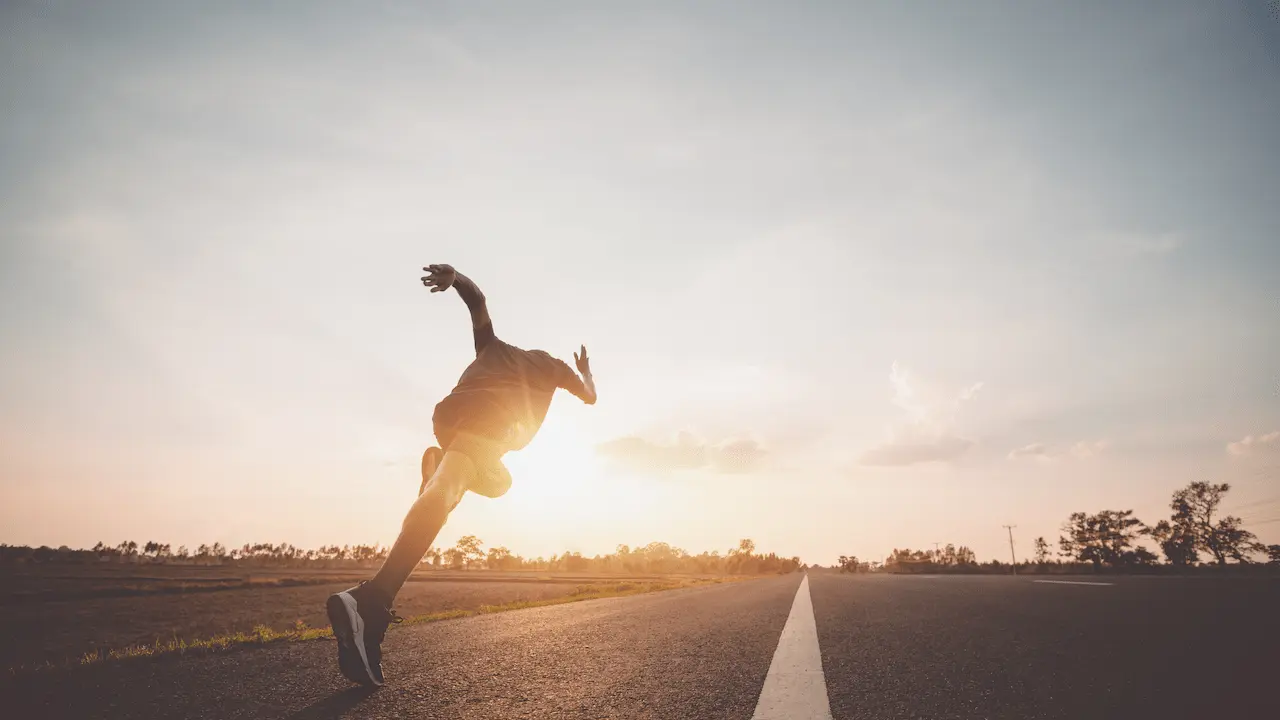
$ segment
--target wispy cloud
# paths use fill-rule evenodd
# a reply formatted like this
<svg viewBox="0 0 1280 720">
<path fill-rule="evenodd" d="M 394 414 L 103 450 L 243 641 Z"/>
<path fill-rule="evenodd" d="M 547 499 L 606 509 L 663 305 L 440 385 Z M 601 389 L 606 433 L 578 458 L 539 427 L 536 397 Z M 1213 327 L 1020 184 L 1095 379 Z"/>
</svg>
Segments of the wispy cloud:
<svg viewBox="0 0 1280 720">
<path fill-rule="evenodd" d="M 1069 451 L 1072 456 L 1083 459 L 1091 458 L 1099 455 L 1106 451 L 1109 445 L 1108 441 L 1102 440 L 1095 441 L 1081 441 L 1074 444 Z"/>
<path fill-rule="evenodd" d="M 934 392 L 916 379 L 908 368 L 896 362 L 891 367 L 889 379 L 893 392 L 893 403 L 906 413 L 907 419 L 891 429 L 889 440 L 865 450 L 859 458 L 860 464 L 872 466 L 906 466 L 922 463 L 951 461 L 963 455 L 975 443 L 956 434 L 954 427 L 961 406 L 974 398 L 984 386 L 984 382 L 976 382 L 949 396 Z"/>
<path fill-rule="evenodd" d="M 1280 430 L 1269 433 L 1255 436 L 1250 434 L 1238 441 L 1227 443 L 1227 453 L 1233 456 L 1242 456 L 1270 452 L 1280 452 Z"/>
<path fill-rule="evenodd" d="M 1041 443 L 1033 443 L 1013 450 L 1008 455 L 1008 459 L 1013 460 L 1024 458 L 1046 458 L 1050 455 L 1047 447 Z"/>
<path fill-rule="evenodd" d="M 870 466 L 904 466 L 932 462 L 945 462 L 959 458 L 973 445 L 973 441 L 955 436 L 939 436 L 926 439 L 914 440 L 898 438 L 871 448 L 864 452 L 860 458 L 860 464 Z"/>
<path fill-rule="evenodd" d="M 972 398 L 984 387 L 985 383 L 980 381 L 975 383 L 962 391 L 959 397 L 960 401 L 966 401 Z"/>
<path fill-rule="evenodd" d="M 710 444 L 697 439 L 691 433 L 681 432 L 674 443 L 655 442 L 636 436 L 628 436 L 604 442 L 597 446 L 597 452 L 632 469 L 665 474 L 672 471 L 705 469 L 720 473 L 733 474 L 749 473 L 758 469 L 767 452 L 757 441 L 750 439 L 736 439 L 717 444 Z"/>
<path fill-rule="evenodd" d="M 1018 460 L 1033 459 L 1047 461 L 1067 457 L 1082 459 L 1089 459 L 1102 454 L 1107 448 L 1109 444 L 1106 440 L 1086 441 L 1081 440 L 1065 448 L 1057 448 L 1038 442 L 1029 444 L 1008 452 L 1008 460 Z"/>
</svg>

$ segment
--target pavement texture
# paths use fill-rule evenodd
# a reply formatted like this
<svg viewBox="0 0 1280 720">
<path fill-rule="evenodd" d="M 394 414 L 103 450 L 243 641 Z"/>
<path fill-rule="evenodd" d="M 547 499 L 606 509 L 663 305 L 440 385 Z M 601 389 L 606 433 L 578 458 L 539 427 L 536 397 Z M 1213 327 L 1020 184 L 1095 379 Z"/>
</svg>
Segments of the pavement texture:
<svg viewBox="0 0 1280 720">
<path fill-rule="evenodd" d="M 846 577 L 819 574 L 811 577 L 811 592 L 832 713 L 835 718 L 1280 718 L 1280 580 L 1255 578 L 1091 577 L 1047 579 L 1115 583 L 1111 585 L 1070 585 L 1007 577 Z"/>
<path fill-rule="evenodd" d="M 213 655 L 136 660 L 8 678 L 0 688 L 0 716 L 19 718 L 670 718 L 752 718 L 802 578 L 799 573 L 753 581 L 531 609 L 392 629 L 385 644 L 388 685 L 372 692 L 352 687 L 336 672 L 333 641 L 283 644 Z M 808 585 L 827 696 L 833 718 L 1280 718 L 1280 578 L 1062 577 L 861 577 L 815 572 Z M 1105 585 L 1047 584 L 1036 579 L 1112 583 Z"/>
</svg>

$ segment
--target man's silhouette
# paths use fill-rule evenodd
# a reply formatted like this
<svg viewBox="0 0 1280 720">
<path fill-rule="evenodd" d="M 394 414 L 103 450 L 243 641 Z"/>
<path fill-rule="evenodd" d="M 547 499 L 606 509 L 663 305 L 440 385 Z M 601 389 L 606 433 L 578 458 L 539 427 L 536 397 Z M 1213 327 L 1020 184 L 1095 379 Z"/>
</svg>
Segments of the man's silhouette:
<svg viewBox="0 0 1280 720">
<path fill-rule="evenodd" d="M 429 448 L 423 455 L 420 494 L 406 516 L 401 532 L 383 565 L 372 580 L 329 597 L 326 607 L 338 646 L 339 668 L 346 677 L 362 685 L 377 686 L 383 683 L 380 646 L 389 623 L 401 621 L 390 608 L 396 594 L 423 557 L 467 489 L 490 498 L 505 494 L 513 481 L 501 458 L 507 451 L 524 448 L 540 428 L 556 389 L 564 388 L 588 404 L 595 404 L 597 397 L 585 346 L 573 356 L 581 378 L 565 363 L 540 350 L 526 351 L 496 338 L 483 293 L 471 280 L 448 265 L 429 265 L 421 282 L 435 293 L 454 288 L 470 310 L 477 358 L 467 367 L 453 391 L 434 408 L 433 429 L 440 446 Z"/>
</svg>

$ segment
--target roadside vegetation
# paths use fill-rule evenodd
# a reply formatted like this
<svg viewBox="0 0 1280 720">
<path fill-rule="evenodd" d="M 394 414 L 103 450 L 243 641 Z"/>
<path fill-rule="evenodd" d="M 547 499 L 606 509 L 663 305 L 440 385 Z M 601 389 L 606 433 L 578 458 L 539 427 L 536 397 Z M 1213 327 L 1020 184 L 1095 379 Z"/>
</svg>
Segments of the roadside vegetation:
<svg viewBox="0 0 1280 720">
<path fill-rule="evenodd" d="M 0 668 L 62 666 L 139 657 L 212 652 L 270 644 L 330 637 L 323 598 L 369 577 L 386 552 L 378 546 L 328 547 L 305 552 L 287 544 L 250 544 L 229 551 L 218 544 L 199 546 L 195 555 L 154 542 L 140 544 L 128 541 L 111 546 L 101 542 L 92 549 L 0 547 L 0 569 L 7 581 L 0 594 L 0 634 L 13 641 L 0 648 Z M 501 547 L 487 549 L 476 536 L 466 536 L 454 546 L 428 556 L 397 598 L 396 608 L 411 624 L 562 603 L 660 591 L 799 570 L 800 560 L 757 551 L 752 540 L 743 540 L 724 554 L 715 551 L 693 554 L 660 542 L 589 557 L 572 551 L 547 558 L 525 559 Z"/>
<path fill-rule="evenodd" d="M 1217 572 L 1280 572 L 1280 544 L 1263 545 L 1237 516 L 1221 514 L 1219 507 L 1231 487 L 1225 483 L 1193 482 L 1173 493 L 1170 503 L 1171 516 L 1150 526 L 1135 516 L 1132 510 L 1102 510 L 1095 513 L 1073 512 L 1064 523 L 1056 543 L 1056 555 L 1046 537 L 1035 538 L 1032 557 L 1017 563 L 1016 572 L 1031 574 L 1060 574 L 1114 572 L 1143 573 Z M 884 561 L 864 561 L 855 556 L 841 556 L 836 567 L 843 572 L 1009 574 L 1014 565 L 996 560 L 979 563 L 969 547 L 948 545 L 930 550 L 895 549 Z M 1155 551 L 1142 543 L 1151 540 Z"/>
<path fill-rule="evenodd" d="M 473 535 L 464 536 L 451 548 L 432 548 L 423 559 L 419 569 L 479 570 L 625 574 L 755 575 L 793 572 L 803 566 L 799 557 L 783 557 L 773 553 L 757 553 L 754 541 L 746 538 L 723 554 L 718 551 L 705 551 L 696 555 L 663 542 L 652 542 L 643 546 L 618 545 L 613 553 L 586 556 L 574 550 L 545 557 L 525 558 L 500 545 L 486 549 L 482 540 Z M 182 565 L 251 568 L 350 569 L 378 567 L 390 550 L 379 545 L 333 545 L 304 550 L 290 544 L 248 543 L 232 550 L 219 543 L 190 548 L 152 541 L 141 544 L 128 539 L 112 546 L 100 541 L 91 549 L 81 549 L 0 545 L 0 564 L 70 564 L 125 563 L 141 565 Z"/>
<path fill-rule="evenodd" d="M 283 642 L 298 642 L 333 638 L 330 627 L 310 627 L 300 619 L 293 627 L 277 630 L 265 625 L 257 625 L 251 631 L 228 633 L 193 639 L 174 638 L 149 644 L 128 646 L 106 650 L 95 649 L 80 656 L 77 664 L 90 665 L 102 662 L 172 655 L 207 654 Z M 412 625 L 473 616 L 570 603 L 588 600 L 618 597 L 685 588 L 708 584 L 724 582 L 725 578 L 693 578 L 653 582 L 598 583 L 579 586 L 569 593 L 561 596 L 535 600 L 519 600 L 495 604 L 488 604 L 472 609 L 453 609 L 405 617 L 402 625 Z M 53 663 L 45 663 L 43 667 L 53 667 Z"/>
</svg>

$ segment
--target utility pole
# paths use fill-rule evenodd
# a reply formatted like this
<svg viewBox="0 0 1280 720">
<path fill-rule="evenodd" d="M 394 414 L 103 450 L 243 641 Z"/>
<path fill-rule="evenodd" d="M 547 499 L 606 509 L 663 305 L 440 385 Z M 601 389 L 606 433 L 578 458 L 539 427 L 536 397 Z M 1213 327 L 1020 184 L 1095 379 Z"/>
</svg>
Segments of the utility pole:
<svg viewBox="0 0 1280 720">
<path fill-rule="evenodd" d="M 1014 550 L 1014 542 L 1012 536 L 1012 529 L 1018 527 L 1015 525 L 1002 525 L 1007 529 L 1009 538 L 1010 547 L 1012 563 L 1012 571 L 1015 576 L 1016 574 L 1016 556 Z"/>
</svg>

